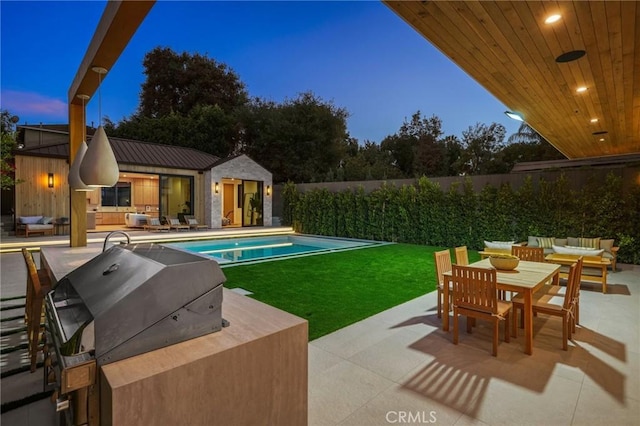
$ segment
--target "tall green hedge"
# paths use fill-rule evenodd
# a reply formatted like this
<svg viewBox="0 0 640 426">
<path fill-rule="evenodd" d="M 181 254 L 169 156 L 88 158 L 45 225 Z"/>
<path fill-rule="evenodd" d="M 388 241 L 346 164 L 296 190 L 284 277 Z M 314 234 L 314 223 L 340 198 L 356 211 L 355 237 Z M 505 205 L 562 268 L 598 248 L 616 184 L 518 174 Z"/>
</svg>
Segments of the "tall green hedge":
<svg viewBox="0 0 640 426">
<path fill-rule="evenodd" d="M 526 241 L 529 235 L 564 237 L 589 237 L 614 238 L 620 248 L 618 260 L 622 263 L 640 264 L 640 187 L 636 185 L 629 193 L 622 195 L 622 178 L 610 173 L 604 182 L 592 180 L 579 190 L 572 190 L 564 174 L 554 181 L 541 180 L 535 187 L 530 176 L 517 191 L 507 184 L 497 187 L 488 185 L 476 193 L 469 178 L 461 184 L 455 184 L 446 192 L 437 184 L 423 177 L 416 184 L 399 187 L 385 184 L 370 193 L 365 193 L 363 189 L 330 192 L 324 188 L 301 193 L 292 182 L 285 185 L 283 192 L 283 224 L 292 226 L 300 233 L 358 238 L 450 247 L 464 245 L 476 250 L 483 249 L 483 240 L 507 240 Z"/>
</svg>

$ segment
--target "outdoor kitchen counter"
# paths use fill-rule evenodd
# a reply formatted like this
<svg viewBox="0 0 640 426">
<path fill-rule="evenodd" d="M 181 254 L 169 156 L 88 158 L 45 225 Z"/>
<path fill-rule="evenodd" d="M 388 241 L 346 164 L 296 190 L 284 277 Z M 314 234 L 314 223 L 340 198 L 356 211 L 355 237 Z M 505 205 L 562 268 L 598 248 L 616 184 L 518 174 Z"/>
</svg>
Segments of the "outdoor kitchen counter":
<svg viewBox="0 0 640 426">
<path fill-rule="evenodd" d="M 100 424 L 205 424 L 209 425 L 268 424 L 307 425 L 308 349 L 308 333 L 306 320 L 225 289 L 221 314 L 231 325 L 217 332 L 102 366 L 100 378 Z M 101 248 L 55 248 L 41 248 L 41 266 L 47 269 L 54 283 L 101 252 Z M 95 412 L 90 411 L 91 424 L 97 424 Z"/>
</svg>

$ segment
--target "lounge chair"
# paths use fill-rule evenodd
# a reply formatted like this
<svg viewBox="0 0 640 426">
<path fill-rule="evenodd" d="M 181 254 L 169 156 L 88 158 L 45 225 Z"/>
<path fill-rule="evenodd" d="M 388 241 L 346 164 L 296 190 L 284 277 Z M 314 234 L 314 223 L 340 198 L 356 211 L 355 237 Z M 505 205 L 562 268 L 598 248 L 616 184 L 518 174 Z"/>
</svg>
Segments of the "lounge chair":
<svg viewBox="0 0 640 426">
<path fill-rule="evenodd" d="M 167 217 L 167 221 L 169 222 L 169 228 L 171 229 L 175 229 L 176 231 L 185 230 L 189 230 L 191 226 L 180 223 L 179 219 L 175 218 L 171 218 Z"/>
<path fill-rule="evenodd" d="M 165 231 L 169 231 L 170 230 L 170 226 L 161 224 L 159 219 L 157 218 L 149 218 L 148 222 L 144 225 L 144 229 L 151 232 Z"/>
<path fill-rule="evenodd" d="M 198 223 L 197 219 L 193 218 L 188 218 L 187 221 L 187 223 L 190 229 L 198 230 L 202 229 L 206 229 L 208 228 L 207 225 L 201 224 Z"/>
</svg>

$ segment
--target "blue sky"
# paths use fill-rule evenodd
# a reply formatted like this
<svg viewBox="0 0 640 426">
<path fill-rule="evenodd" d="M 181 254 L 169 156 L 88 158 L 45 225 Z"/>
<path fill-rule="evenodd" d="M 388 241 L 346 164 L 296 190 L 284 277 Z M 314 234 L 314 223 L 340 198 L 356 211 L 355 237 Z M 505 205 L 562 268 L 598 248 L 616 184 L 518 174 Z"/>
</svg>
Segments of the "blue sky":
<svg viewBox="0 0 640 426">
<path fill-rule="evenodd" d="M 495 121 L 506 126 L 508 135 L 518 130 L 518 124 L 504 115 L 506 107 L 455 65 L 381 2 L 365 1 L 338 2 L 246 1 L 158 1 L 104 81 L 102 87 L 102 113 L 116 122 L 134 113 L 138 105 L 140 88 L 144 79 L 142 63 L 145 53 L 157 46 L 169 47 L 178 52 L 186 51 L 204 54 L 231 67 L 246 85 L 249 94 L 278 102 L 309 90 L 349 112 L 348 129 L 352 137 L 379 143 L 386 136 L 397 132 L 403 121 L 419 109 L 426 116 L 437 115 L 442 121 L 445 134 L 461 137 L 464 130 L 478 122 L 489 124 Z M 1 107 L 20 117 L 20 124 L 64 123 L 68 121 L 66 100 L 68 91 L 106 4 L 102 1 L 2 1 L 0 5 L 1 23 L 0 69 Z M 98 102 L 96 97 L 87 105 L 87 122 L 99 123 Z"/>
</svg>

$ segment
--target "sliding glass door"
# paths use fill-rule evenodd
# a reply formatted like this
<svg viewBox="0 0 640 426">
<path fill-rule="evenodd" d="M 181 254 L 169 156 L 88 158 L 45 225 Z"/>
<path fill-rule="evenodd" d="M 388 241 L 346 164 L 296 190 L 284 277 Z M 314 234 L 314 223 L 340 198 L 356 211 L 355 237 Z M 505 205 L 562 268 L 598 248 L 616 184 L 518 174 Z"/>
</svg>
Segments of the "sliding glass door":
<svg viewBox="0 0 640 426">
<path fill-rule="evenodd" d="M 263 226 L 263 181 L 254 181 L 244 180 L 241 185 L 242 201 L 242 226 Z"/>
<path fill-rule="evenodd" d="M 179 218 L 182 222 L 185 215 L 193 215 L 193 192 L 194 182 L 193 177 L 185 176 L 160 175 L 160 217 L 165 216 Z"/>
</svg>

